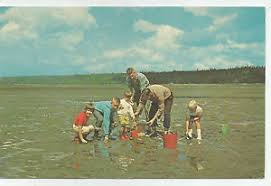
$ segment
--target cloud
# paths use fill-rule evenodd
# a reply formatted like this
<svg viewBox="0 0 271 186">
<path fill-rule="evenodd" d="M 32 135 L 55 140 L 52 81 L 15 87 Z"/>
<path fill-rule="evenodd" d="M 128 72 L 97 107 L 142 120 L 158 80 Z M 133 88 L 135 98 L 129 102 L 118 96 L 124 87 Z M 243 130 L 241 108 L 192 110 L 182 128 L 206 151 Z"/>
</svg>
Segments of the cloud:
<svg viewBox="0 0 271 186">
<path fill-rule="evenodd" d="M 57 45 L 61 48 L 71 51 L 76 49 L 76 45 L 77 46 L 83 41 L 84 37 L 84 33 L 81 31 L 76 31 L 74 32 L 70 32 L 63 34 L 64 33 L 59 33 L 53 34 L 55 35 L 51 37 L 50 40 L 52 44 L 53 45 Z"/>
<path fill-rule="evenodd" d="M 85 65 L 86 63 L 86 58 L 83 56 L 75 56 L 72 62 L 72 65 L 78 66 L 79 65 Z"/>
<path fill-rule="evenodd" d="M 110 60 L 118 59 L 125 60 L 133 59 L 135 62 L 135 67 L 142 70 L 151 70 L 162 71 L 176 69 L 180 70 L 187 69 L 192 69 L 227 68 L 231 67 L 248 65 L 252 65 L 250 59 L 243 56 L 238 58 L 235 54 L 239 51 L 241 53 L 245 51 L 249 52 L 256 51 L 264 44 L 260 43 L 240 43 L 226 37 L 226 35 L 216 38 L 214 44 L 210 45 L 196 46 L 185 47 L 181 50 L 177 50 L 176 56 L 172 58 L 171 56 L 174 54 L 173 50 L 164 50 L 162 43 L 170 49 L 177 49 L 181 47 L 180 42 L 177 44 L 177 38 L 181 38 L 183 33 L 181 30 L 168 25 L 159 25 L 143 20 L 139 20 L 134 23 L 134 30 L 152 34 L 147 37 L 139 41 L 132 46 L 124 49 L 117 49 L 105 51 L 103 55 L 103 59 Z M 215 28 L 218 28 L 235 18 L 238 14 L 232 14 L 232 15 L 216 18 L 214 18 Z M 180 59 L 176 63 L 176 57 Z M 200 13 L 200 15 L 207 14 L 206 12 L 204 13 Z"/>
<path fill-rule="evenodd" d="M 135 31 L 150 32 L 156 32 L 158 30 L 159 26 L 151 23 L 144 20 L 139 20 L 135 22 L 133 26 Z"/>
<path fill-rule="evenodd" d="M 99 73 L 100 72 L 106 73 L 105 72 L 107 68 L 105 67 L 108 65 L 101 63 L 97 64 L 94 65 L 92 64 L 90 65 L 86 65 L 88 66 L 84 67 L 84 70 L 90 73 L 97 72 Z"/>
<path fill-rule="evenodd" d="M 250 49 L 254 50 L 258 49 L 263 46 L 264 46 L 264 43 L 243 43 L 239 42 L 239 43 L 232 40 L 227 40 L 228 47 L 232 49 L 242 49 L 240 50 Z"/>
<path fill-rule="evenodd" d="M 238 15 L 236 14 L 232 14 L 230 15 L 225 16 L 219 17 L 221 16 L 214 17 L 212 25 L 211 25 L 206 29 L 210 32 L 213 32 L 217 30 L 222 27 L 229 22 L 230 22 L 235 19 Z"/>
<path fill-rule="evenodd" d="M 236 51 L 239 50 L 240 52 L 243 51 L 247 50 L 247 51 L 251 50 L 249 51 L 257 50 L 263 47 L 265 45 L 262 43 L 239 43 L 232 40 L 226 40 L 225 42 L 221 42 L 216 44 L 205 47 L 207 51 L 208 50 L 214 52 L 226 52 L 230 50 L 235 49 Z"/>
<path fill-rule="evenodd" d="M 0 26 L 0 40 L 9 43 L 13 43 L 22 40 L 40 39 L 44 37 L 49 36 L 53 38 L 59 37 L 61 35 L 63 43 L 63 47 L 66 44 L 76 44 L 83 39 L 81 38 L 82 34 L 78 34 L 79 31 L 83 32 L 92 26 L 96 24 L 96 18 L 89 13 L 87 8 L 36 8 L 28 8 L 16 7 L 14 8 L 10 8 L 6 11 L 4 13 L 0 14 L 0 18 L 3 22 L 3 27 Z M 67 39 L 63 38 L 67 37 Z"/>
<path fill-rule="evenodd" d="M 103 53 L 103 58 L 106 59 L 111 59 L 122 58 L 128 56 L 129 54 L 127 49 L 116 49 L 112 50 L 108 50 Z"/>
<path fill-rule="evenodd" d="M 159 52 L 155 52 L 155 51 L 148 48 L 136 47 L 132 47 L 134 48 L 129 49 L 129 53 L 130 53 L 132 57 L 137 57 L 150 60 L 151 61 L 163 61 L 165 57 L 164 56 L 163 54 Z"/>
<path fill-rule="evenodd" d="M 216 68 L 219 69 L 224 68 L 237 67 L 249 65 L 254 65 L 248 60 L 244 60 L 236 59 L 225 56 L 218 56 L 214 57 L 208 57 L 204 59 L 203 59 L 201 63 L 195 63 L 193 66 L 194 70 L 198 69 L 199 70 L 204 70 L 212 68 Z"/>
<path fill-rule="evenodd" d="M 140 31 L 148 33 L 148 32 L 153 33 L 153 35 L 142 42 L 142 44 L 147 46 L 148 47 L 153 47 L 157 49 L 164 50 L 174 50 L 180 48 L 181 46 L 178 41 L 179 41 L 184 33 L 184 31 L 168 25 L 158 25 L 148 22 L 144 20 L 140 20 L 134 23 L 134 30 L 136 31 Z"/>
<path fill-rule="evenodd" d="M 28 29 L 23 29 L 21 25 L 15 22 L 12 21 L 5 24 L 5 25 L 0 28 L 0 41 L 5 41 L 16 40 L 21 38 L 23 39 L 27 38 L 29 39 L 33 39 L 37 38 L 37 34 Z"/>
<path fill-rule="evenodd" d="M 212 45 L 198 46 L 185 47 L 179 52 L 178 57 L 183 65 L 183 69 L 189 70 L 192 69 L 196 70 L 197 69 L 202 69 L 217 68 L 217 69 L 233 67 L 238 66 L 253 65 L 253 63 L 264 63 L 264 48 L 265 44 L 260 42 L 247 43 L 243 42 L 238 42 L 229 39 L 225 37 L 224 40 L 218 41 Z"/>
<path fill-rule="evenodd" d="M 186 12 L 190 12 L 191 13 L 195 16 L 209 16 L 209 9 L 206 7 L 195 7 L 197 8 L 191 7 L 184 7 L 184 11 Z"/>
<path fill-rule="evenodd" d="M 216 11 L 218 12 L 212 11 L 216 9 L 214 9 L 205 7 L 185 7 L 184 10 L 185 12 L 189 12 L 193 14 L 195 16 L 207 16 L 211 18 L 212 18 L 212 24 L 208 27 L 205 29 L 209 32 L 214 32 L 228 23 L 235 19 L 238 15 L 237 13 L 229 14 L 225 14 L 225 16 L 222 12 Z"/>
<path fill-rule="evenodd" d="M 162 53 L 156 52 L 153 50 L 147 48 L 143 48 L 135 46 L 136 47 L 133 47 L 125 49 L 120 49 L 108 50 L 104 52 L 102 58 L 105 59 L 110 60 L 126 58 L 133 58 L 146 59 L 149 61 L 161 61 L 165 58 Z"/>
<path fill-rule="evenodd" d="M 123 72 L 127 66 L 135 66 L 138 70 L 161 71 L 220 68 L 225 68 L 237 65 L 264 64 L 265 47 L 264 40 L 259 40 L 256 34 L 252 35 L 247 33 L 253 32 L 254 28 L 237 25 L 241 21 L 246 20 L 242 11 L 233 9 L 198 7 L 190 7 L 184 8 L 185 14 L 177 8 L 179 19 L 175 13 L 171 14 L 172 9 L 168 9 L 169 13 L 162 19 L 157 19 L 156 15 L 149 16 L 147 9 L 138 8 L 139 14 L 134 12 L 136 16 L 128 17 L 123 20 L 113 16 L 119 15 L 123 16 L 132 14 L 130 9 L 125 8 L 118 14 L 115 9 L 110 10 L 111 20 L 102 13 L 98 13 L 99 27 L 91 11 L 86 8 L 12 8 L 0 12 L 0 45 L 3 55 L 2 59 L 15 65 L 19 55 L 24 59 L 19 62 L 36 66 L 40 65 L 55 72 L 78 72 L 82 73 L 89 72 Z M 125 20 L 126 29 L 120 28 L 119 22 Z M 170 25 L 169 23 L 183 25 L 184 27 Z M 183 16 L 188 19 L 179 20 Z M 163 22 L 158 25 L 158 21 Z M 244 39 L 239 39 L 242 35 Z M 245 38 L 254 38 L 249 40 Z M 138 20 L 134 20 L 137 16 Z"/>
<path fill-rule="evenodd" d="M 248 65 L 252 65 L 251 58 L 253 56 L 261 57 L 263 54 L 259 49 L 264 47 L 264 43 L 247 43 L 237 42 L 230 38 L 228 34 L 219 34 L 215 35 L 205 30 L 205 34 L 213 35 L 214 39 L 212 44 L 184 47 L 180 50 L 182 38 L 184 32 L 181 30 L 168 25 L 159 25 L 143 20 L 137 20 L 133 26 L 134 30 L 138 32 L 148 33 L 147 37 L 139 41 L 132 46 L 125 49 L 116 49 L 104 52 L 104 56 L 108 59 L 125 59 L 129 58 L 134 60 L 136 69 L 147 70 L 164 71 L 168 69 L 175 69 L 179 70 L 188 69 L 230 68 L 231 67 Z M 231 14 L 223 16 L 218 16 L 204 9 L 196 15 L 205 15 L 213 18 L 212 29 L 208 30 L 213 32 L 229 23 L 239 15 L 235 14 Z M 248 52 L 252 56 L 247 56 L 241 55 L 245 52 Z M 174 52 L 175 50 L 175 55 L 173 58 Z M 178 60 L 176 63 L 176 56 Z"/>
<path fill-rule="evenodd" d="M 154 62 L 164 62 L 166 59 L 169 52 L 172 53 L 176 49 L 180 48 L 179 40 L 184 32 L 181 30 L 168 25 L 162 25 L 154 24 L 150 22 L 143 20 L 137 20 L 133 25 L 134 31 L 140 31 L 146 33 L 151 33 L 151 35 L 146 38 L 143 38 L 135 43 L 129 47 L 109 50 L 104 51 L 102 55 L 97 57 L 99 61 L 99 59 L 104 60 L 115 60 L 127 58 L 132 59 L 142 59 L 143 61 L 147 61 L 151 63 Z"/>
</svg>

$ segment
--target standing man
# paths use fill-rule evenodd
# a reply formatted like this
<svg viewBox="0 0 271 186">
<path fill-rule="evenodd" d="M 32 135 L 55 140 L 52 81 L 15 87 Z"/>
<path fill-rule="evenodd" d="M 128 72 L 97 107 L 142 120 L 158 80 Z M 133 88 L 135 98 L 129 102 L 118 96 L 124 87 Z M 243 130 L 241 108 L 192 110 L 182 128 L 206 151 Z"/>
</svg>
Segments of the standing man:
<svg viewBox="0 0 271 186">
<path fill-rule="evenodd" d="M 157 124 L 157 119 L 161 117 L 162 114 L 164 114 L 164 123 L 163 121 L 164 130 L 165 134 L 167 134 L 170 127 L 170 115 L 173 102 L 173 96 L 172 91 L 168 88 L 164 86 L 160 85 L 149 85 L 142 93 L 140 99 L 140 103 L 137 110 L 134 116 L 138 116 L 142 111 L 147 101 L 148 100 L 152 101 L 151 106 L 149 113 L 149 119 L 148 123 L 152 128 L 155 132 L 155 128 Z"/>
<path fill-rule="evenodd" d="M 132 93 L 132 97 L 131 99 L 135 104 L 136 102 L 136 106 L 138 106 L 140 97 L 143 90 L 148 86 L 149 86 L 149 81 L 145 75 L 141 73 L 137 72 L 136 71 L 134 68 L 130 67 L 126 70 L 127 76 L 126 81 L 127 79 L 128 86 Z"/>
<path fill-rule="evenodd" d="M 105 143 L 109 142 L 109 138 L 110 128 L 112 127 L 113 119 L 113 118 L 117 111 L 119 107 L 120 103 L 120 99 L 116 97 L 113 97 L 111 101 L 105 101 L 95 102 L 95 108 L 93 114 L 96 119 L 96 127 L 100 127 L 103 126 L 104 137 L 104 141 Z"/>
</svg>

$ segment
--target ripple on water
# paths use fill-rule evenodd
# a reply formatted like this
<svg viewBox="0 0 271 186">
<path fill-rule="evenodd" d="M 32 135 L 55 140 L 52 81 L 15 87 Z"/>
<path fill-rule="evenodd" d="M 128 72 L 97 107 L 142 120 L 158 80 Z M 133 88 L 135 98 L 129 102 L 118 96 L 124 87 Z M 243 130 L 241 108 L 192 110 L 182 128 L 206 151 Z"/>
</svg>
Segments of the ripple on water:
<svg viewBox="0 0 271 186">
<path fill-rule="evenodd" d="M 1 162 L 3 160 L 16 157 L 17 155 L 18 157 L 18 155 L 23 153 L 23 151 L 17 151 L 15 152 L 6 154 L 6 155 L 1 154 L 0 161 Z"/>
<path fill-rule="evenodd" d="M 43 156 L 43 157 L 45 160 L 58 161 L 65 158 L 69 156 L 72 156 L 73 153 L 71 152 L 72 153 L 56 152 L 51 152 L 53 153 L 48 153 Z"/>
<path fill-rule="evenodd" d="M 31 168 L 33 170 L 40 170 L 41 168 L 40 169 L 40 165 L 39 161 L 35 160 L 27 160 L 26 163 L 27 164 L 23 166 L 26 168 Z"/>
<path fill-rule="evenodd" d="M 257 124 L 257 122 L 253 121 L 241 121 L 237 123 L 233 123 L 232 125 L 234 125 L 232 126 L 237 125 L 245 126 Z M 264 121 L 263 122 L 264 124 Z"/>
<path fill-rule="evenodd" d="M 15 175 L 20 175 L 25 173 L 26 172 L 25 169 L 24 169 L 20 167 L 13 166 L 8 168 L 11 169 L 12 174 Z"/>
<path fill-rule="evenodd" d="M 1 145 L 1 147 L 9 147 L 13 145 L 11 144 L 3 144 L 5 145 Z"/>
<path fill-rule="evenodd" d="M 26 141 L 24 140 L 17 142 L 16 139 L 9 139 L 8 141 L 2 142 L 4 143 L 0 146 L 2 150 L 5 150 L 11 148 L 16 150 L 23 149 L 19 147 L 21 145 L 27 143 L 31 142 L 30 141 Z"/>
<path fill-rule="evenodd" d="M 13 146 L 18 146 L 16 147 L 26 144 L 33 143 L 33 141 L 22 138 L 21 137 L 20 141 L 12 143 L 15 145 Z"/>
<path fill-rule="evenodd" d="M 27 148 L 22 151 L 27 152 L 41 152 L 46 151 L 44 149 L 38 148 Z"/>
<path fill-rule="evenodd" d="M 49 108 L 47 107 L 46 107 L 42 106 L 44 107 L 39 107 L 36 109 L 41 110 L 47 110 Z"/>
<path fill-rule="evenodd" d="M 62 104 L 67 104 L 72 105 L 70 104 L 75 105 L 81 105 L 85 103 L 85 101 L 81 101 L 71 100 L 64 100 L 59 102 Z"/>
<path fill-rule="evenodd" d="M 118 159 L 118 163 L 120 167 L 120 169 L 124 171 L 128 171 L 128 166 L 132 164 L 135 159 L 123 156 L 120 156 Z"/>
<path fill-rule="evenodd" d="M 3 144 L 13 144 L 13 142 L 11 141 L 7 141 L 3 142 Z"/>
</svg>

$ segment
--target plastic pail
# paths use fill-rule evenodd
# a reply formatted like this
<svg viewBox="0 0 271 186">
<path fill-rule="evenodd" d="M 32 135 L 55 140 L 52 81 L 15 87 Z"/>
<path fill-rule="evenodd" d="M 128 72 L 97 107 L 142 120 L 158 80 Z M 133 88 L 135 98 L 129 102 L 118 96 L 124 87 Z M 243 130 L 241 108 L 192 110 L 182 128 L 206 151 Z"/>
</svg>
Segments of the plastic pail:
<svg viewBox="0 0 271 186">
<path fill-rule="evenodd" d="M 136 130 L 132 130 L 131 132 L 131 136 L 134 138 L 137 138 L 138 136 L 138 132 Z"/>
<path fill-rule="evenodd" d="M 177 146 L 177 133 L 172 133 L 168 134 L 164 134 L 163 138 L 164 148 L 173 149 L 175 149 Z"/>
</svg>

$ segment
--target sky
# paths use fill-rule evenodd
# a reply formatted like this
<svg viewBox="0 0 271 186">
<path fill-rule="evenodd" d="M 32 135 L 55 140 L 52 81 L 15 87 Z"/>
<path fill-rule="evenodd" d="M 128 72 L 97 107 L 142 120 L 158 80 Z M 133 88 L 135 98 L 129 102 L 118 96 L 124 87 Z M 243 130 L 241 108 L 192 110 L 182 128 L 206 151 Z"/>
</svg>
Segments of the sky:
<svg viewBox="0 0 271 186">
<path fill-rule="evenodd" d="M 10 7 L 0 7 L 0 77 L 11 76 L 54 75 L 60 75 L 125 72 L 128 67 L 133 67 L 138 71 L 148 71 L 201 70 L 213 68 L 219 69 L 244 66 L 265 66 L 265 10 L 261 7 L 153 7 L 138 8 L 114 7 L 40 8 Z"/>
</svg>

